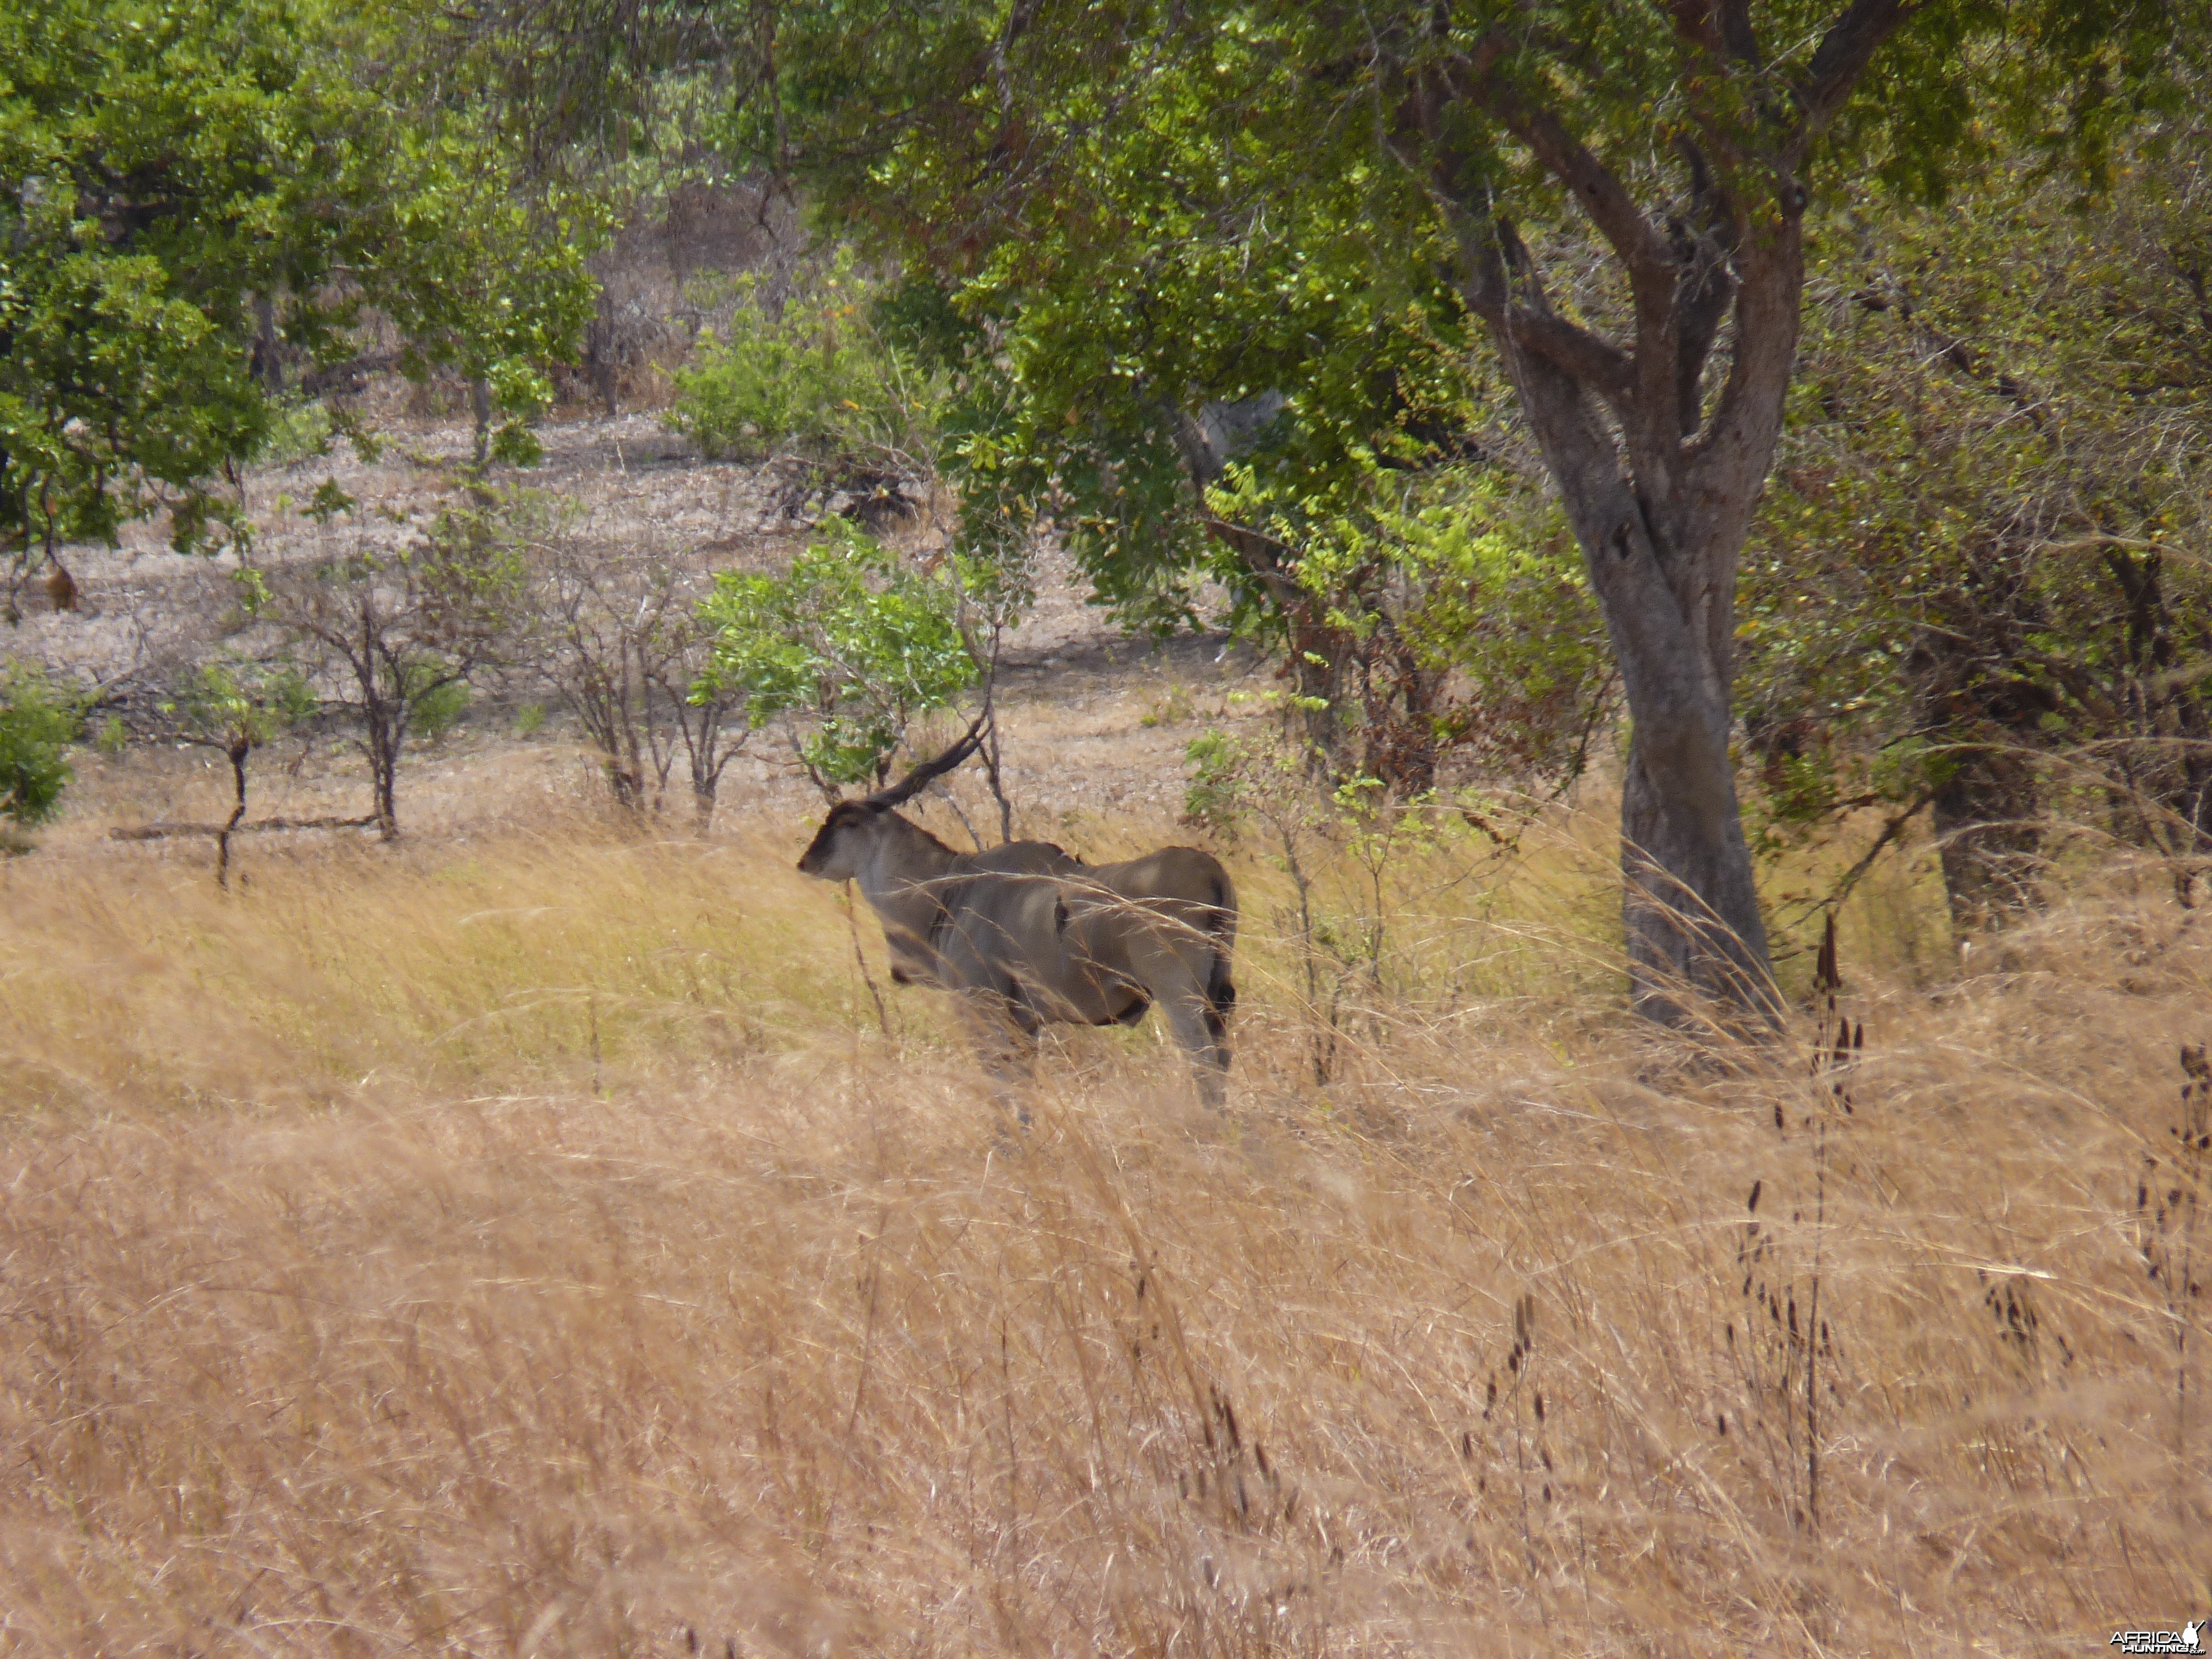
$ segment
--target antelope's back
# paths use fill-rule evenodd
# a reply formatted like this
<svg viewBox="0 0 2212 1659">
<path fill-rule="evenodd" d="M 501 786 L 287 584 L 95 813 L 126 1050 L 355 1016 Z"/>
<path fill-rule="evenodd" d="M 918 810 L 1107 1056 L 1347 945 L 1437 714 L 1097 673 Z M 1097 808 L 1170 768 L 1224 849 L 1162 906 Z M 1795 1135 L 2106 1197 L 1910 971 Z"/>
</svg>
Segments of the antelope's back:
<svg viewBox="0 0 2212 1659">
<path fill-rule="evenodd" d="M 1097 867 L 1086 872 L 1102 885 L 1131 902 L 1164 902 L 1215 912 L 1232 927 L 1237 912 L 1234 886 L 1225 869 L 1215 856 L 1200 848 L 1173 845 L 1125 862 Z"/>
<path fill-rule="evenodd" d="M 1134 923 L 1158 934 L 1175 948 L 1202 948 L 1210 951 L 1233 946 L 1238 911 L 1233 883 L 1218 860 L 1201 849 L 1176 845 L 1116 864 L 1085 867 L 1064 879 L 1088 950 L 1103 957 L 1111 953 L 1114 941 Z"/>
<path fill-rule="evenodd" d="M 963 858 L 962 867 L 966 872 L 979 874 L 1036 875 L 1058 875 L 1082 869 L 1081 862 L 1054 843 L 1038 841 L 1012 842 Z"/>
</svg>

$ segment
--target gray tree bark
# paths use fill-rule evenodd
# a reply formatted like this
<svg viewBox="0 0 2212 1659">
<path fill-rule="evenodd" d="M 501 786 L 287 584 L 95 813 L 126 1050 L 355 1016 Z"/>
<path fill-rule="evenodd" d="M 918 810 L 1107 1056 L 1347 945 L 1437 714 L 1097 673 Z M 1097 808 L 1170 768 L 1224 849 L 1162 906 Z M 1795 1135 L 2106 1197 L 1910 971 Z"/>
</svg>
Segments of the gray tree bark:
<svg viewBox="0 0 2212 1659">
<path fill-rule="evenodd" d="M 1737 561 L 1776 439 L 1796 330 L 1797 223 L 1778 225 L 1760 280 L 1776 292 L 1763 350 L 1739 364 L 1731 392 L 1702 447 L 1685 447 L 1684 413 L 1671 388 L 1644 433 L 1608 420 L 1587 383 L 1546 356 L 1510 309 L 1489 307 L 1520 401 L 1560 491 L 1610 635 L 1633 724 L 1623 799 L 1624 921 L 1637 1007 L 1665 1024 L 1681 1024 L 1705 999 L 1771 1015 L 1778 1006 L 1731 760 L 1734 601 Z M 1526 258 L 1506 239 L 1492 272 L 1502 287 Z"/>
<path fill-rule="evenodd" d="M 1633 726 L 1623 801 L 1624 922 L 1635 1006 L 1662 1024 L 1772 1022 L 1780 1012 L 1735 782 L 1730 750 L 1736 563 L 1773 458 L 1800 326 L 1805 158 L 1905 10 L 1898 0 L 1852 0 L 1827 32 L 1787 102 L 1700 106 L 1697 81 L 1686 82 L 1691 131 L 1677 146 L 1686 190 L 1648 205 L 1571 133 L 1561 115 L 1504 70 L 1516 41 L 1502 32 L 1467 49 L 1431 53 L 1406 75 L 1390 143 L 1424 180 L 1456 234 L 1462 293 L 1498 346 L 1573 527 L 1614 649 Z M 1462 145 L 1468 110 L 1511 135 L 1574 203 L 1625 271 L 1632 301 L 1632 338 L 1624 345 L 1557 313 L 1513 224 L 1492 214 L 1493 171 Z M 1715 86 L 1760 63 L 1747 8 L 1727 4 L 1676 12 L 1686 47 L 1709 58 Z M 1707 364 L 1725 336 L 1727 368 L 1709 410 Z"/>
</svg>

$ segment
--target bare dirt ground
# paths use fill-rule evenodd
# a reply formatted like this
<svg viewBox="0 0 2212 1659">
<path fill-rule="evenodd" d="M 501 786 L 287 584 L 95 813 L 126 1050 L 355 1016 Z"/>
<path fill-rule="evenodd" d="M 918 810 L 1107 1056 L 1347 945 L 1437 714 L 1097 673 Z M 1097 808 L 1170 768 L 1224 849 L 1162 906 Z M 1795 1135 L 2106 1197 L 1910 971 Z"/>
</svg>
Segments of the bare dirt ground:
<svg viewBox="0 0 2212 1659">
<path fill-rule="evenodd" d="M 1126 638 L 1090 605 L 1068 559 L 1049 549 L 1042 556 L 1038 604 L 1005 646 L 999 688 L 1007 787 L 1024 827 L 1081 849 L 1104 815 L 1155 825 L 1180 811 L 1184 745 L 1202 724 L 1235 714 L 1227 694 L 1270 684 L 1255 653 L 1218 634 L 1156 642 Z M 611 543 L 651 539 L 702 570 L 774 568 L 802 546 L 821 503 L 803 499 L 775 465 L 709 461 L 647 414 L 547 423 L 542 465 L 501 478 L 567 503 L 582 535 Z M 64 555 L 82 595 L 77 611 L 33 611 L 0 641 L 2 652 L 113 687 L 129 723 L 216 641 L 263 647 L 236 612 L 237 555 L 183 556 L 168 550 L 159 519 L 130 526 L 118 548 L 75 547 Z M 483 688 L 456 732 L 415 750 L 402 769 L 399 811 L 410 833 L 447 836 L 597 799 L 604 787 L 574 726 L 526 662 Z M 327 479 L 359 504 L 345 532 L 396 545 L 419 533 L 450 499 L 471 442 L 465 422 L 433 421 L 386 425 L 379 457 L 365 462 L 345 446 L 248 475 L 252 562 L 274 565 L 312 553 L 340 532 L 304 514 L 306 501 Z M 61 820 L 44 833 L 49 845 L 84 849 L 117 823 L 219 816 L 230 785 L 218 757 L 140 741 L 115 756 L 84 752 Z M 255 815 L 313 816 L 366 811 L 366 766 L 342 736 L 276 747 L 256 763 Z M 820 798 L 764 731 L 725 777 L 720 821 L 787 821 L 812 811 Z M 890 534 L 919 555 L 942 544 L 948 505 L 938 500 Z M 519 714 L 537 704 L 547 717 L 531 736 L 517 736 Z"/>
</svg>

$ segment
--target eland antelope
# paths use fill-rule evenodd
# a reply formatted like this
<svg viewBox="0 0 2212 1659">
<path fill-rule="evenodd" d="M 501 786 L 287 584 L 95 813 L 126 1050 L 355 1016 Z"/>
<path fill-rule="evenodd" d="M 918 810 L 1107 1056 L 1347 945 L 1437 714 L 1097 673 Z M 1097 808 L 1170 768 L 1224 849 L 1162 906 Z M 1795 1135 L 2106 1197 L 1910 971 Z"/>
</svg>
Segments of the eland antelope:
<svg viewBox="0 0 2212 1659">
<path fill-rule="evenodd" d="M 1088 866 L 1049 842 L 1018 842 L 972 855 L 957 853 L 895 810 L 973 754 L 981 720 L 957 743 L 884 791 L 835 805 L 797 866 L 803 873 L 835 883 L 855 879 L 884 927 L 896 983 L 932 985 L 959 994 L 970 1011 L 994 1071 L 1026 1071 L 1043 1024 L 1135 1024 L 1157 1003 L 1193 1065 L 1202 1099 L 1218 1107 L 1226 1097 L 1226 1019 L 1237 995 L 1230 975 L 1237 914 L 1233 885 L 1218 860 L 1199 849 L 1172 846 L 1123 863 Z"/>
</svg>

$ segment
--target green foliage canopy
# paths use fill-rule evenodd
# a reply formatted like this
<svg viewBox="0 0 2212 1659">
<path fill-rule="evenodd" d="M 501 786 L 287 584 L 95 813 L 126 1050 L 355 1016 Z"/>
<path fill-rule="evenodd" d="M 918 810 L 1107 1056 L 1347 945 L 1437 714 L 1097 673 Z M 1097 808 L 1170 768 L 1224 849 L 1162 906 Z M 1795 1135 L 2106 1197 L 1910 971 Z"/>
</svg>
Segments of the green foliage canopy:
<svg viewBox="0 0 2212 1659">
<path fill-rule="evenodd" d="M 1408 615 L 1390 580 L 1421 564 L 1397 532 L 1409 506 L 1399 474 L 1480 452 L 1533 495 L 1543 467 L 1509 418 L 1510 379 L 1467 309 L 1497 216 L 1518 225 L 1564 290 L 1521 301 L 1590 362 L 1625 361 L 1614 341 L 1662 331 L 1626 291 L 1640 223 L 1676 238 L 1726 191 L 1739 246 L 1802 210 L 1803 191 L 1938 196 L 2008 131 L 2097 166 L 2125 120 L 2172 93 L 2160 70 L 2173 33 L 2158 5 L 1792 3 L 1623 9 L 1607 4 L 1311 5 L 1256 0 L 905 5 L 850 0 L 763 8 L 763 66 L 732 122 L 730 146 L 799 177 L 845 229 L 907 260 L 968 331 L 939 329 L 962 372 L 944 444 L 971 553 L 1018 551 L 1040 517 L 1054 519 L 1103 598 L 1136 626 L 1180 626 L 1201 574 L 1227 586 L 1243 623 L 1281 631 L 1292 659 L 1342 653 L 1385 624 L 1421 639 L 1411 653 L 1439 672 L 1468 659 L 1446 642 L 1450 623 L 1492 622 L 1478 672 L 1508 703 L 1428 716 L 1438 728 L 1503 727 L 1543 708 L 1565 657 L 1592 647 L 1594 599 L 1563 571 L 1541 581 L 1457 582 L 1429 622 Z M 1225 496 L 1206 494 L 1220 457 L 1199 458 L 1206 410 L 1274 390 L 1288 396 Z M 1602 675 L 1579 674 L 1580 702 L 1549 709 L 1555 751 Z M 1746 499 L 1765 461 L 1753 441 L 1730 485 Z M 1532 659 L 1501 678 L 1498 641 L 1529 643 Z M 1555 533 L 1523 540 L 1527 556 L 1571 556 Z"/>
<path fill-rule="evenodd" d="M 1044 48 L 1028 36 L 1014 43 L 1017 119 L 1049 122 L 1058 137 L 1012 168 L 1006 195 L 953 202 L 920 132 L 906 149 L 877 149 L 866 174 L 794 161 L 864 241 L 907 258 L 910 280 L 882 309 L 887 331 L 952 374 L 939 453 L 963 504 L 959 545 L 982 567 L 1018 566 L 1040 520 L 1050 520 L 1102 599 L 1127 626 L 1164 632 L 1194 621 L 1199 583 L 1210 580 L 1229 596 L 1231 625 L 1274 641 L 1299 678 L 1298 714 L 1335 751 L 1356 735 L 1370 766 L 1420 788 L 1437 748 L 1474 744 L 1523 772 L 1568 759 L 1601 682 L 1594 608 L 1571 569 L 1534 582 L 1494 577 L 1574 556 L 1557 515 L 1542 511 L 1533 454 L 1498 441 L 1502 376 L 1474 345 L 1451 277 L 1449 236 L 1399 167 L 1375 154 L 1364 124 L 1314 131 L 1309 70 L 1255 22 L 1256 12 L 1228 18 L 1206 44 L 1177 34 L 1109 94 L 1022 55 Z M 1485 549 L 1515 541 L 1510 559 L 1428 561 L 1404 532 L 1473 478 L 1484 481 Z M 826 145 L 842 115 L 825 89 L 798 130 Z M 1018 228 L 994 226 L 992 204 L 1034 190 Z M 1473 610 L 1497 624 L 1463 640 L 1441 624 Z M 886 23 L 891 33 L 931 26 L 904 15 Z M 1055 18 L 1079 40 L 1098 22 Z M 766 122 L 738 140 L 772 145 Z M 1050 185 L 1024 171 L 1049 155 Z M 803 35 L 824 20 L 787 18 Z M 1526 743 L 1508 735 L 1540 717 Z"/>
<path fill-rule="evenodd" d="M 948 574 L 928 574 L 902 563 L 892 550 L 835 518 L 782 574 L 724 573 L 701 612 L 716 635 L 713 660 L 701 681 L 702 691 L 741 696 L 755 729 L 781 715 L 809 716 L 812 728 L 794 740 L 802 762 L 823 785 L 880 782 L 910 723 L 945 705 L 979 678 L 979 667 L 959 627 L 960 592 Z"/>
<path fill-rule="evenodd" d="M 437 24 L 427 9 L 344 9 L 312 0 L 40 0 L 0 13 L 0 538 L 20 556 L 67 538 L 112 539 L 120 524 L 166 505 L 180 550 L 239 532 L 235 493 L 223 487 L 269 430 L 276 337 L 319 362 L 352 355 L 344 331 L 368 307 L 388 315 L 407 343 L 407 368 L 447 367 L 489 383 L 510 411 L 527 411 L 544 393 L 538 362 L 567 351 L 592 305 L 582 260 L 598 226 L 580 199 L 531 186 L 488 112 L 424 99 L 406 106 L 409 54 L 426 52 Z"/>
<path fill-rule="evenodd" d="M 1080 5 L 1008 0 L 918 7 L 884 0 L 762 7 L 763 65 L 726 137 L 732 149 L 801 178 L 839 223 L 943 282 L 973 329 L 971 361 L 1003 368 L 1012 398 L 953 442 L 984 514 L 1033 510 L 1060 491 L 1101 592 L 1137 611 L 1173 610 L 1174 576 L 1206 556 L 1197 525 L 1178 511 L 1177 422 L 1201 404 L 1279 388 L 1292 397 L 1280 448 L 1309 497 L 1320 482 L 1351 490 L 1366 466 L 1404 462 L 1504 386 L 1467 380 L 1462 216 L 1448 198 L 1484 198 L 1516 222 L 1577 228 L 1562 180 L 1504 107 L 1571 111 L 1571 143 L 1632 195 L 1672 205 L 1684 145 L 1702 144 L 1710 167 L 1754 173 L 1790 161 L 1771 152 L 1796 124 L 1828 128 L 1828 143 L 1801 151 L 1823 194 L 1869 182 L 1927 198 L 1990 153 L 2000 122 L 2098 161 L 2129 115 L 2174 93 L 2160 70 L 2173 34 L 2166 9 L 2146 0 L 2045 5 L 1790 3 L 1624 9 L 1610 4 L 1312 5 L 1275 0 L 1116 0 Z M 1453 81 L 1441 139 L 1423 137 L 1413 108 L 1431 73 L 1483 76 L 1495 95 Z M 1628 324 L 1619 290 L 1583 283 L 1565 305 L 1580 325 Z M 1856 80 L 1836 73 L 1899 29 L 1894 46 Z M 1432 178 L 1440 143 L 1460 171 Z"/>
</svg>

